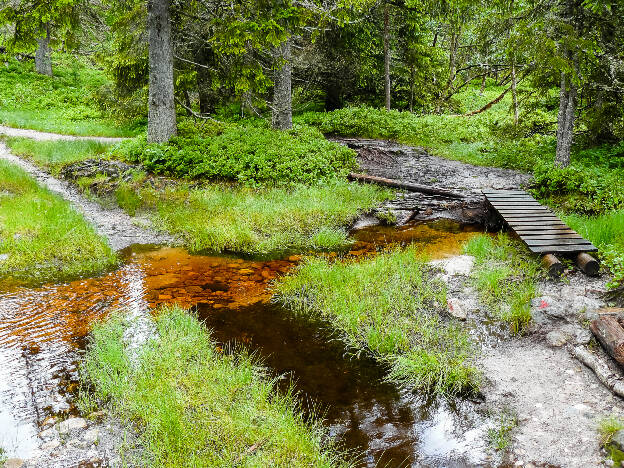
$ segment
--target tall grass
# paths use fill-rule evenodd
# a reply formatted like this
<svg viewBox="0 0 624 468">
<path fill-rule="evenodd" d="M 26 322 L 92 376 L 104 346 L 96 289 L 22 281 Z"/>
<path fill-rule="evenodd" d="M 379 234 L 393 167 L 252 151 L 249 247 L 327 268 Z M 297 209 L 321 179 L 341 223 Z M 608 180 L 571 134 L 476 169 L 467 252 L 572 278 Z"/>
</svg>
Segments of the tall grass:
<svg viewBox="0 0 624 468">
<path fill-rule="evenodd" d="M 184 239 L 187 246 L 194 251 L 207 250 L 220 252 L 225 250 L 253 253 L 264 253 L 294 249 L 335 249 L 347 244 L 347 233 L 345 229 L 359 214 L 372 208 L 382 201 L 393 196 L 390 191 L 367 185 L 358 185 L 339 180 L 310 186 L 299 185 L 292 188 L 269 188 L 255 189 L 223 185 L 210 185 L 199 189 L 158 192 L 154 190 L 141 190 L 140 194 L 146 208 L 152 212 L 155 225 Z"/>
<path fill-rule="evenodd" d="M 91 140 L 61 141 L 39 141 L 27 138 L 19 138 L 11 137 L 6 139 L 6 143 L 14 154 L 30 159 L 36 164 L 50 170 L 55 173 L 64 165 L 95 158 L 102 158 L 108 149 L 109 145 Z"/>
<path fill-rule="evenodd" d="M 584 237 L 592 242 L 600 250 L 599 254 L 603 262 L 610 270 L 613 275 L 613 280 L 608 284 L 614 287 L 624 282 L 624 210 L 619 210 L 601 216 L 591 217 L 576 215 L 568 215 L 563 217 L 566 223 Z"/>
<path fill-rule="evenodd" d="M 42 188 L 21 169 L 4 161 L 0 161 L 0 254 L 8 256 L 0 262 L 0 277 L 10 277 L 35 281 L 43 281 L 61 277 L 96 273 L 115 264 L 118 259 L 107 243 L 68 203 Z"/>
<path fill-rule="evenodd" d="M 285 277 L 276 285 L 276 299 L 297 313 L 316 316 L 328 321 L 350 347 L 369 353 L 390 366 L 389 378 L 411 387 L 443 394 L 450 394 L 477 389 L 480 377 L 470 361 L 474 350 L 468 335 L 458 324 L 444 315 L 447 305 L 445 284 L 440 279 L 434 279 L 434 271 L 418 256 L 415 247 L 407 250 L 378 255 L 374 258 L 355 263 L 329 262 L 323 259 L 313 259 L 306 262 L 292 274 Z"/>
<path fill-rule="evenodd" d="M 138 432 L 141 444 L 148 453 L 137 465 L 167 467 L 267 466 L 284 467 L 338 467 L 347 465 L 337 453 L 320 424 L 304 422 L 292 394 L 279 395 L 274 382 L 254 359 L 242 351 L 232 354 L 219 352 L 211 340 L 210 334 L 195 317 L 178 308 L 160 310 L 156 318 L 157 338 L 152 339 L 141 352 L 136 366 L 131 364 L 125 349 L 123 337 L 126 325 L 120 315 L 96 327 L 81 370 L 82 381 L 93 393 L 83 393 L 83 410 L 89 408 L 94 399 L 105 403 L 110 410 Z"/>
<path fill-rule="evenodd" d="M 512 333 L 520 333 L 529 323 L 531 319 L 531 301 L 536 295 L 537 289 L 536 282 L 540 272 L 540 265 L 529 253 L 523 245 L 515 241 L 505 234 L 500 234 L 495 237 L 484 235 L 477 236 L 469 240 L 464 247 L 464 252 L 475 257 L 475 268 L 472 274 L 472 279 L 482 302 L 491 308 L 494 317 L 508 324 Z"/>
</svg>

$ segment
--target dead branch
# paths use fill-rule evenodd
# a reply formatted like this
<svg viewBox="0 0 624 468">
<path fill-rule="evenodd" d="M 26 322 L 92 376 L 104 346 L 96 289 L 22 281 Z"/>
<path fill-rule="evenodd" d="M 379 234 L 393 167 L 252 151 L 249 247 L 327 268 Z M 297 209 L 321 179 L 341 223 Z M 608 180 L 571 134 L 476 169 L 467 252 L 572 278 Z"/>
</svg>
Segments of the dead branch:
<svg viewBox="0 0 624 468">
<path fill-rule="evenodd" d="M 624 381 L 622 377 L 612 372 L 605 362 L 600 361 L 598 357 L 590 352 L 583 346 L 575 346 L 570 351 L 573 356 L 582 363 L 593 371 L 599 381 L 615 394 L 623 398 L 624 398 Z"/>
</svg>

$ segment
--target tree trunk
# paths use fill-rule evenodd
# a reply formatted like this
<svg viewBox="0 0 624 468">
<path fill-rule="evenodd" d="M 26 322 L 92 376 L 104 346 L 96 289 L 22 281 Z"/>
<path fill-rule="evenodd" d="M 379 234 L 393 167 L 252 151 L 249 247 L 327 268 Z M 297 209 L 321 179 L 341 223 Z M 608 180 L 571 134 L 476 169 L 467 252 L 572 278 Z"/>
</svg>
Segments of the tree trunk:
<svg viewBox="0 0 624 468">
<path fill-rule="evenodd" d="M 413 112 L 414 95 L 415 83 L 415 66 L 412 64 L 410 67 L 410 93 L 409 108 L 410 112 Z"/>
<path fill-rule="evenodd" d="M 566 73 L 561 72 L 560 103 L 558 118 L 557 142 L 555 163 L 561 167 L 569 166 L 575 119 L 575 113 L 577 101 L 577 86 Z"/>
<path fill-rule="evenodd" d="M 458 31 L 453 31 L 451 35 L 451 40 L 449 54 L 449 75 L 447 85 L 447 90 L 451 89 L 456 73 L 456 60 L 457 52 L 459 44 L 459 39 L 461 32 L 461 28 L 458 28 Z"/>
<path fill-rule="evenodd" d="M 272 125 L 274 129 L 283 130 L 287 130 L 292 128 L 292 64 L 291 43 L 292 39 L 289 37 L 275 50 L 275 65 L 274 88 L 273 98 Z"/>
<path fill-rule="evenodd" d="M 199 64 L 195 66 L 196 72 L 196 82 L 198 91 L 200 112 L 203 115 L 212 114 L 215 112 L 216 104 L 216 98 L 214 90 L 212 88 L 212 78 L 211 71 L 206 66 L 214 63 L 214 54 L 211 48 L 204 46 L 199 49 L 199 50 L 194 60 Z"/>
<path fill-rule="evenodd" d="M 517 89 L 517 85 L 516 70 L 515 59 L 512 59 L 511 70 L 511 79 L 512 77 L 511 85 L 512 97 L 513 107 L 514 121 L 514 125 L 518 125 L 518 110 Z"/>
<path fill-rule="evenodd" d="M 53 75 L 52 68 L 51 57 L 49 45 L 50 41 L 50 35 L 49 24 L 46 24 L 46 33 L 44 37 L 37 39 L 38 46 L 36 51 L 35 58 L 35 68 L 37 73 L 45 75 L 52 76 Z"/>
<path fill-rule="evenodd" d="M 170 8 L 170 0 L 148 0 L 148 9 L 149 53 L 149 69 L 148 134 L 147 138 L 149 142 L 161 143 L 167 141 L 176 134 L 176 112 L 174 94 L 173 53 L 171 39 Z"/>
<path fill-rule="evenodd" d="M 384 76 L 385 98 L 385 104 L 386 110 L 391 110 L 391 92 L 390 69 L 390 51 L 389 12 L 389 8 L 386 2 L 384 10 L 384 30 L 383 34 L 384 56 Z"/>
</svg>

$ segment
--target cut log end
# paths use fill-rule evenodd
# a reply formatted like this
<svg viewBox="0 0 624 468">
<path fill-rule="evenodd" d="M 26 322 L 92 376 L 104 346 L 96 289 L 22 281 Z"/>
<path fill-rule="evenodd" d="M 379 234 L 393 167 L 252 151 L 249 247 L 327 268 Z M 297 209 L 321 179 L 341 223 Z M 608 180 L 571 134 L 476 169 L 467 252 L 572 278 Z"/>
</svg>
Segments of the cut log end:
<svg viewBox="0 0 624 468">
<path fill-rule="evenodd" d="M 578 254 L 576 258 L 576 263 L 579 268 L 586 274 L 590 276 L 594 276 L 598 275 L 600 267 L 599 262 L 595 258 L 588 254 L 583 252 Z"/>
<path fill-rule="evenodd" d="M 563 274 L 564 270 L 564 266 L 554 254 L 545 254 L 542 259 L 542 263 L 544 267 L 547 271 L 549 276 L 552 278 L 558 278 Z"/>
</svg>

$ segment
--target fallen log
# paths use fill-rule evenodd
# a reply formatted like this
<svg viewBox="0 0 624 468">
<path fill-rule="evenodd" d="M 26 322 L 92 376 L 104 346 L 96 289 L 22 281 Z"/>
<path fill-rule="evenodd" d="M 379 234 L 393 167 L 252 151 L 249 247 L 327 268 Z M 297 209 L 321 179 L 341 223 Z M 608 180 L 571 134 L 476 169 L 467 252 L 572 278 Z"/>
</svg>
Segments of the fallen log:
<svg viewBox="0 0 624 468">
<path fill-rule="evenodd" d="M 571 349 L 571 354 L 583 364 L 592 370 L 600 382 L 615 394 L 623 398 L 624 398 L 624 380 L 618 375 L 612 372 L 606 363 L 602 362 L 598 357 L 590 352 L 584 346 L 577 346 Z"/>
<path fill-rule="evenodd" d="M 465 198 L 465 195 L 448 190 L 434 187 L 408 183 L 404 183 L 396 180 L 362 174 L 351 173 L 347 176 L 349 180 L 365 183 L 373 183 L 390 187 L 397 188 L 409 191 L 460 199 Z"/>
<path fill-rule="evenodd" d="M 594 276 L 598 275 L 600 267 L 599 262 L 595 258 L 588 254 L 584 252 L 577 254 L 576 261 L 577 265 L 583 272 L 589 276 Z"/>
<path fill-rule="evenodd" d="M 564 270 L 563 264 L 559 260 L 554 254 L 545 254 L 542 259 L 542 264 L 547 271 L 549 276 L 552 278 L 558 278 L 563 274 Z"/>
<path fill-rule="evenodd" d="M 615 315 L 602 314 L 590 323 L 590 329 L 604 348 L 620 365 L 624 367 L 624 330 L 618 321 Z"/>
</svg>

